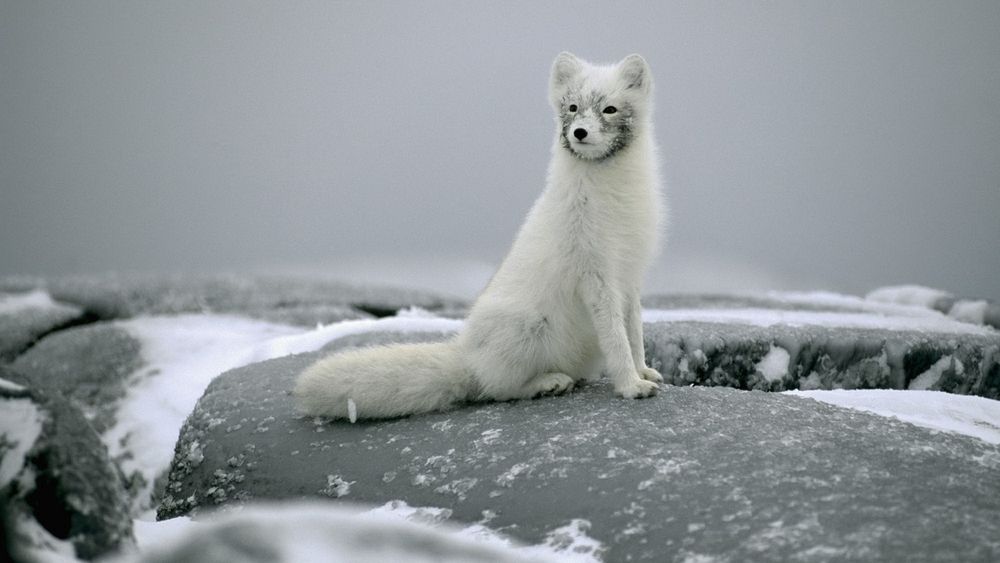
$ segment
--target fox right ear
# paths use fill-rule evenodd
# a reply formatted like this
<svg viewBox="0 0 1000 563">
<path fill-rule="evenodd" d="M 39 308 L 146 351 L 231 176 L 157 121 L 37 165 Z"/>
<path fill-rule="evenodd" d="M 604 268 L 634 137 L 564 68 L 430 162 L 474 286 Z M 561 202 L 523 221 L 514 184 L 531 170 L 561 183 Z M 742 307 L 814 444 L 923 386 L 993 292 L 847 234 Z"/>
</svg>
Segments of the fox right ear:
<svg viewBox="0 0 1000 563">
<path fill-rule="evenodd" d="M 550 99 L 554 106 L 556 105 L 568 86 L 579 73 L 582 69 L 582 63 L 576 56 L 571 53 L 563 51 L 557 56 L 552 66 L 550 84 Z"/>
</svg>

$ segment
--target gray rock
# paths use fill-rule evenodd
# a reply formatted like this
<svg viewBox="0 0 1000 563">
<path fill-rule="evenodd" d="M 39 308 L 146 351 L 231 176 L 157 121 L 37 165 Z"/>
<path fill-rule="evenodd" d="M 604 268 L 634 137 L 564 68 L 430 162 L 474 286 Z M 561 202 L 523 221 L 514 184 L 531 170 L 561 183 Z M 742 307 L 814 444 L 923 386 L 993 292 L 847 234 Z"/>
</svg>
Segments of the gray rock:
<svg viewBox="0 0 1000 563">
<path fill-rule="evenodd" d="M 61 331 L 49 335 L 11 364 L 13 368 L 28 377 L 34 386 L 54 389 L 80 407 L 97 432 L 105 432 L 114 422 L 114 414 L 119 402 L 125 395 L 127 377 L 142 366 L 141 344 L 124 330 L 106 322 Z"/>
<path fill-rule="evenodd" d="M 1000 555 L 1000 448 L 967 437 L 937 433 L 901 422 L 786 395 L 701 387 L 665 387 L 657 397 L 633 402 L 615 398 L 606 382 L 581 388 L 564 397 L 474 405 L 448 412 L 381 422 L 333 423 L 297 416 L 289 390 L 296 374 L 318 356 L 304 353 L 232 370 L 213 381 L 182 430 L 158 518 L 164 519 L 257 500 L 309 497 L 377 504 L 399 499 L 411 505 L 448 508 L 457 522 L 476 523 L 490 510 L 489 526 L 530 544 L 541 542 L 547 532 L 580 518 L 591 522 L 590 535 L 604 544 L 606 561 L 664 561 L 706 558 L 722 561 L 851 560 L 945 561 L 996 560 Z"/>
<path fill-rule="evenodd" d="M 0 363 L 8 362 L 27 349 L 45 334 L 82 320 L 84 314 L 79 308 L 58 303 L 54 307 L 38 308 L 31 308 L 7 314 L 0 313 Z"/>
<path fill-rule="evenodd" d="M 7 511 L 34 520 L 56 538 L 71 541 L 78 557 L 89 560 L 133 544 L 132 524 L 122 480 L 117 468 L 109 460 L 105 446 L 74 404 L 53 390 L 34 387 L 29 379 L 0 365 L 0 379 L 22 385 L 21 390 L 0 385 L 0 408 L 9 408 L 11 401 L 30 401 L 42 416 L 41 432 L 17 465 L 21 468 L 10 481 L 0 484 L 0 496 L 9 500 Z M 4 458 L 16 451 L 9 442 L 0 439 L 0 453 Z"/>
<path fill-rule="evenodd" d="M 690 322 L 646 324 L 645 331 L 647 363 L 661 371 L 667 382 L 677 385 L 704 385 L 776 391 L 795 389 L 907 389 L 916 378 L 927 371 L 942 358 L 950 357 L 961 362 L 946 370 L 926 388 L 961 394 L 972 394 L 994 399 L 1000 398 L 1000 334 L 939 334 L 913 331 L 812 326 L 775 325 L 764 327 L 736 324 Z M 774 345 L 789 353 L 784 376 L 768 378 L 757 366 L 771 350 Z"/>
<path fill-rule="evenodd" d="M 462 302 L 423 291 L 374 287 L 363 287 L 336 281 L 292 276 L 124 276 L 106 274 L 45 279 L 20 277 L 0 279 L 0 291 L 22 291 L 43 287 L 56 299 L 77 305 L 98 318 L 105 319 L 129 318 L 142 314 L 167 314 L 207 312 L 237 314 L 269 320 L 293 323 L 300 326 L 312 326 L 348 319 L 391 315 L 400 309 L 412 306 L 459 315 L 464 307 Z"/>
</svg>

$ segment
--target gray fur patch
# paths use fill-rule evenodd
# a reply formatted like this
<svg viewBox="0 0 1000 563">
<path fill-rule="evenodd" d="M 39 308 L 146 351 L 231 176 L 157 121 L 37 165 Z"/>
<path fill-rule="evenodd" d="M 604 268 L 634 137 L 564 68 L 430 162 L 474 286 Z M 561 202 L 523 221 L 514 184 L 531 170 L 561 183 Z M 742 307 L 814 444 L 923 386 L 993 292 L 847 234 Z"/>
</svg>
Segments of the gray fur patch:
<svg viewBox="0 0 1000 563">
<path fill-rule="evenodd" d="M 607 114 L 603 112 L 607 104 L 607 98 L 604 94 L 594 91 L 585 96 L 577 89 L 572 89 L 561 99 L 558 117 L 560 125 L 560 145 L 579 159 L 591 161 L 602 160 L 614 155 L 629 145 L 634 137 L 634 119 L 635 109 L 631 104 L 625 103 L 615 106 L 617 110 L 614 114 Z M 569 138 L 571 126 L 573 121 L 583 108 L 588 108 L 598 119 L 600 123 L 600 132 L 611 138 L 607 151 L 598 157 L 585 157 L 574 150 Z M 578 107 L 576 112 L 569 111 L 569 106 L 575 103 Z"/>
</svg>

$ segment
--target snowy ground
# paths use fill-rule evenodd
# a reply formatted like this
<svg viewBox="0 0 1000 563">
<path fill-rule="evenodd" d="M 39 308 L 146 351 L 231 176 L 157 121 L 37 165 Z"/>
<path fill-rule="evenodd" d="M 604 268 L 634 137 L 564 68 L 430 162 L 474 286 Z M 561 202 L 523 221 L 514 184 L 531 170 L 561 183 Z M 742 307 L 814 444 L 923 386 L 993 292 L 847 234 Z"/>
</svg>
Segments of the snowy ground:
<svg viewBox="0 0 1000 563">
<path fill-rule="evenodd" d="M 130 377 L 131 385 L 117 415 L 117 423 L 102 436 L 113 457 L 128 451 L 133 455 L 123 463 L 126 472 L 139 471 L 150 484 L 169 467 L 180 427 L 212 379 L 230 369 L 276 357 L 315 350 L 335 339 L 347 335 L 378 331 L 455 332 L 463 326 L 461 321 L 436 317 L 416 308 L 384 319 L 346 321 L 310 330 L 233 316 L 207 314 L 136 318 L 115 323 L 141 341 L 146 364 Z M 697 321 L 769 326 L 775 324 L 809 325 L 937 331 L 975 335 L 991 329 L 957 320 L 924 307 L 924 303 L 907 303 L 898 295 L 877 295 L 875 300 L 828 294 L 780 294 L 782 299 L 856 306 L 860 311 L 839 313 L 753 309 L 713 310 L 695 309 L 645 310 L 643 320 L 664 322 Z M 941 431 L 967 435 L 992 444 L 1000 444 L 1000 401 L 928 391 L 791 391 L 791 395 L 873 413 Z M 587 522 L 575 522 L 567 528 L 553 531 L 551 539 L 540 546 L 513 547 L 510 541 L 489 530 L 488 519 L 462 529 L 443 528 L 432 537 L 459 545 L 471 541 L 509 556 L 545 560 L 597 561 L 601 547 L 586 535 Z M 328 510 L 330 524 L 355 529 L 358 534 L 378 522 L 391 527 L 402 521 L 437 527 L 448 517 L 433 507 L 414 508 L 400 502 L 380 507 L 369 507 L 360 521 L 339 510 Z M 175 541 L 179 534 L 208 525 L 184 519 L 155 523 L 148 499 L 150 486 L 136 507 L 136 534 L 140 551 L 154 550 Z M 18 402 L 17 408 L 0 413 L 0 424 L 8 438 L 21 431 L 18 442 L 31 443 L 30 434 L 37 431 L 37 414 Z M 14 314 L 25 309 L 50 307 L 55 304 L 46 292 L 36 291 L 25 295 L 0 297 L 0 314 Z M 244 517 L 274 523 L 280 514 L 294 522 L 317 518 L 318 506 L 260 508 Z M 331 549 L 321 534 L 315 534 L 316 546 L 299 546 L 294 549 Z M 763 373 L 780 371 L 782 357 L 769 357 L 774 366 L 761 365 Z M 0 477 L 17 471 L 7 455 L 0 467 Z M 48 551 L 47 560 L 59 560 L 62 556 Z"/>
</svg>

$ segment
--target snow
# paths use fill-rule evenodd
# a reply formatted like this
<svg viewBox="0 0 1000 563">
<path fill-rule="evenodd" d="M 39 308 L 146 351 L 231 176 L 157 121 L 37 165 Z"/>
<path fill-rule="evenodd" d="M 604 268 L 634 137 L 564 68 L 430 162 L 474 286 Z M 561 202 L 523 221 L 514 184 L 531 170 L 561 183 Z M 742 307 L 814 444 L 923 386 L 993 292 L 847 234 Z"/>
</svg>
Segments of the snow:
<svg viewBox="0 0 1000 563">
<path fill-rule="evenodd" d="M 642 316 L 644 322 L 699 322 L 729 324 L 740 324 L 761 327 L 783 325 L 796 327 L 811 326 L 905 331 L 946 334 L 996 335 L 997 331 L 991 328 L 957 321 L 935 311 L 926 310 L 915 316 L 884 315 L 874 312 L 840 312 L 785 310 L 754 308 L 735 308 L 731 309 L 654 309 L 644 310 Z"/>
<path fill-rule="evenodd" d="M 26 391 L 25 387 L 16 383 L 0 378 L 0 391 L 4 391 L 10 393 L 20 393 Z"/>
<path fill-rule="evenodd" d="M 964 364 L 950 355 L 947 355 L 942 357 L 924 372 L 912 380 L 908 388 L 911 390 L 928 390 L 936 384 L 945 371 L 951 370 L 960 375 L 964 373 Z"/>
<path fill-rule="evenodd" d="M 261 347 L 260 354 L 265 359 L 287 355 L 313 351 L 336 339 L 352 335 L 380 331 L 410 333 L 421 332 L 455 333 L 462 327 L 464 321 L 418 315 L 408 314 L 403 316 L 398 316 L 375 319 L 350 320 L 319 327 L 315 330 L 272 339 Z"/>
<path fill-rule="evenodd" d="M 783 348 L 772 344 L 768 353 L 756 365 L 756 370 L 761 373 L 768 382 L 778 381 L 787 375 L 789 366 L 790 356 L 789 352 Z"/>
<path fill-rule="evenodd" d="M 952 298 L 951 294 L 942 290 L 916 285 L 901 285 L 897 286 L 887 286 L 873 290 L 866 295 L 864 299 L 875 302 L 920 306 L 931 309 L 939 300 Z"/>
<path fill-rule="evenodd" d="M 70 540 L 58 539 L 51 534 L 34 519 L 19 514 L 12 519 L 14 532 L 20 541 L 18 546 L 22 552 L 17 554 L 23 556 L 25 561 L 29 561 L 33 563 L 77 563 L 81 561 L 75 557 L 75 549 Z"/>
<path fill-rule="evenodd" d="M 973 396 L 958 395 L 934 391 L 900 390 L 814 390 L 810 391 L 787 391 L 788 394 L 888 417 L 893 417 L 908 423 L 940 431 L 956 433 L 976 438 L 991 444 L 1000 444 L 1000 401 Z"/>
<path fill-rule="evenodd" d="M 948 316 L 961 321 L 979 324 L 983 324 L 989 307 L 989 302 L 985 300 L 960 300 L 955 302 L 948 312 Z"/>
<path fill-rule="evenodd" d="M 231 549 L 245 537 L 249 543 L 237 547 L 246 550 L 267 546 L 269 561 L 350 562 L 379 562 L 396 559 L 410 562 L 523 561 L 574 563 L 594 563 L 601 544 L 586 535 L 588 524 L 583 520 L 576 520 L 549 533 L 544 543 L 537 546 L 521 546 L 480 524 L 459 528 L 446 522 L 451 515 L 451 510 L 426 507 L 414 508 L 401 501 L 394 501 L 382 506 L 369 509 L 350 505 L 309 502 L 259 504 L 236 511 L 218 512 L 202 520 L 177 519 L 160 522 L 136 521 L 136 537 L 139 551 L 125 554 L 115 561 L 122 563 L 137 560 L 140 554 L 147 556 L 167 553 L 171 550 L 196 543 L 210 552 L 215 542 L 226 543 Z M 252 534 L 225 534 L 237 526 Z M 260 539 L 260 547 L 249 538 Z"/>
<path fill-rule="evenodd" d="M 115 324 L 142 342 L 142 353 L 146 364 L 130 377 L 131 385 L 116 415 L 116 423 L 101 436 L 112 457 L 118 459 L 127 476 L 139 471 L 146 483 L 143 492 L 138 498 L 139 508 L 147 508 L 154 480 L 168 468 L 173 456 L 173 449 L 183 423 L 210 382 L 218 375 L 230 369 L 261 359 L 260 347 L 269 340 L 301 332 L 301 329 L 237 317 L 216 315 L 183 315 L 172 317 L 142 317 Z"/>
<path fill-rule="evenodd" d="M 6 294 L 0 294 L 0 315 L 9 315 L 16 314 L 29 309 L 46 309 L 57 308 L 58 304 L 52 299 L 48 292 L 44 290 L 37 289 L 32 291 L 24 293 Z"/>
<path fill-rule="evenodd" d="M 28 399 L 8 399 L 0 401 L 0 460 L 0 489 L 2 489 L 21 472 L 24 464 L 25 456 L 41 434 L 44 418 L 34 403 Z"/>
</svg>

